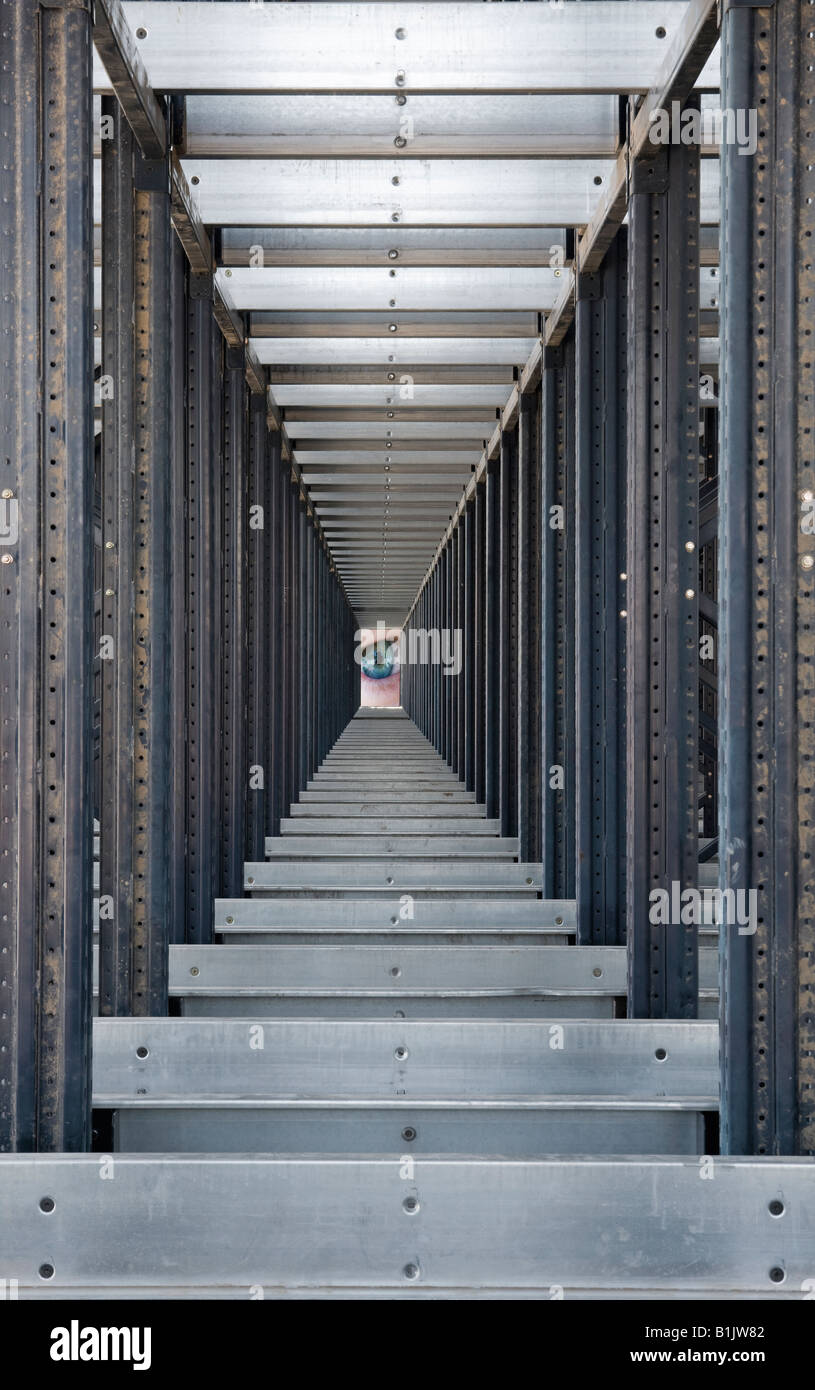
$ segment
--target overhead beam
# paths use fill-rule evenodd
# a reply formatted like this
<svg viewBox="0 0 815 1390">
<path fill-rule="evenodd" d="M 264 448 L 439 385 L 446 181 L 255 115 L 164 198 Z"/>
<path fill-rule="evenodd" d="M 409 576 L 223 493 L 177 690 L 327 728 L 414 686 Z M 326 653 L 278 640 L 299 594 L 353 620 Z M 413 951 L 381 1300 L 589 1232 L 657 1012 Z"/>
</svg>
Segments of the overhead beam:
<svg viewBox="0 0 815 1390">
<path fill-rule="evenodd" d="M 654 84 L 667 50 L 678 30 L 687 6 L 679 0 L 639 0 L 635 12 L 622 0 L 596 0 L 590 11 L 577 5 L 531 5 L 515 14 L 509 26 L 503 11 L 467 4 L 298 4 L 296 9 L 246 3 L 129 3 L 124 8 L 132 33 L 141 32 L 139 50 L 154 88 L 158 91 L 305 94 L 332 93 L 477 93 L 594 93 L 645 92 Z M 303 43 L 304 32 L 320 36 L 318 42 Z"/>
<path fill-rule="evenodd" d="M 166 154 L 167 136 L 165 118 L 148 78 L 130 20 L 119 0 L 94 0 L 93 41 L 107 72 L 111 85 L 145 159 L 160 159 Z"/>
</svg>

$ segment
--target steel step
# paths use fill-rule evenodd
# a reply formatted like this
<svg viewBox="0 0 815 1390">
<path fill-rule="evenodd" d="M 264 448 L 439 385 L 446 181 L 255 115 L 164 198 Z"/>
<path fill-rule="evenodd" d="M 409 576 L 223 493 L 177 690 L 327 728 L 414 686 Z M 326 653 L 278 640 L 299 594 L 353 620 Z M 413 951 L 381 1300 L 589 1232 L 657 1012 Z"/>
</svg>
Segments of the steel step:
<svg viewBox="0 0 815 1390">
<path fill-rule="evenodd" d="M 485 858 L 470 860 L 456 858 L 446 861 L 375 858 L 348 860 L 337 858 L 334 862 L 283 860 L 249 863 L 244 865 L 244 887 L 253 893 L 298 888 L 316 895 L 322 892 L 381 893 L 390 889 L 398 893 L 431 893 L 451 895 L 493 892 L 503 896 L 509 891 L 533 897 L 542 891 L 542 867 Z"/>
<path fill-rule="evenodd" d="M 429 860 L 443 867 L 445 857 L 501 860 L 516 860 L 519 853 L 519 839 L 463 833 L 455 836 L 400 833 L 384 834 L 329 834 L 290 833 L 284 836 L 267 838 L 264 849 L 268 858 L 294 859 L 315 857 L 320 859 L 337 857 L 345 859 L 392 856 L 396 858 L 417 857 Z"/>
<path fill-rule="evenodd" d="M 281 836 L 312 834 L 331 837 L 344 836 L 355 839 L 362 835 L 404 837 L 409 836 L 433 837 L 444 842 L 452 836 L 485 839 L 491 837 L 497 840 L 500 836 L 501 820 L 473 816 L 458 818 L 448 812 L 447 816 L 418 815 L 413 817 L 407 814 L 397 816 L 360 813 L 352 817 L 345 815 L 339 807 L 333 817 L 325 815 L 323 811 L 282 819 L 280 825 Z"/>
<path fill-rule="evenodd" d="M 5 1264 L 16 1273 L 21 1298 L 378 1299 L 711 1299 L 800 1300 L 812 1277 L 811 1213 L 815 1206 L 815 1167 L 810 1159 L 716 1158 L 709 1160 L 711 1181 L 701 1181 L 697 1158 L 543 1158 L 512 1160 L 436 1156 L 367 1158 L 170 1155 L 163 1153 L 112 1158 L 112 1181 L 100 1182 L 100 1154 L 0 1154 Z M 47 1217 L 50 1280 L 42 1279 L 44 1219 L 38 1205 L 45 1193 L 55 1202 L 55 1217 Z"/>
</svg>

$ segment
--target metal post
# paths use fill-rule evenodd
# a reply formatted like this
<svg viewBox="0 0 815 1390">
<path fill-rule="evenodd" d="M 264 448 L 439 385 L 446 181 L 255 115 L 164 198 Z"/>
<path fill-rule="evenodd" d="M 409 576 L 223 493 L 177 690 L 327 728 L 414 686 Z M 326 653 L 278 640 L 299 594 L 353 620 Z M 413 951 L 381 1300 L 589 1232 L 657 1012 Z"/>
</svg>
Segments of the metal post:
<svg viewBox="0 0 815 1390">
<path fill-rule="evenodd" d="M 0 371 L 2 375 L 0 493 L 4 671 L 0 689 L 0 749 L 3 789 L 0 847 L 3 863 L 0 904 L 0 1151 L 84 1150 L 90 1138 L 91 909 L 93 812 L 91 774 L 92 707 L 94 434 L 93 430 L 91 24 L 88 8 L 3 0 L 0 9 L 4 48 L 0 72 L 0 164 L 12 173 L 13 193 L 0 201 L 4 291 L 0 298 Z"/>
<path fill-rule="evenodd" d="M 462 774 L 469 791 L 474 789 L 475 701 L 475 684 L 476 676 L 474 654 L 475 588 L 475 526 L 474 503 L 472 499 L 467 505 L 462 516 L 464 553 L 464 612 L 461 636 L 455 632 L 451 634 L 449 651 L 455 656 L 457 643 L 461 642 L 462 661 L 461 674 L 455 678 L 461 683 L 464 703 L 464 761 Z"/>
<path fill-rule="evenodd" d="M 500 472 L 498 460 L 488 460 L 485 473 L 486 545 L 485 621 L 486 631 L 485 744 L 485 799 L 487 817 L 498 817 L 500 805 L 500 630 Z"/>
<path fill-rule="evenodd" d="M 540 564 L 541 478 L 540 389 L 524 394 L 520 398 L 518 437 L 518 557 L 517 580 L 518 608 L 517 728 L 518 828 L 521 861 L 539 863 L 542 851 L 540 819 L 541 799 L 540 735 L 541 731 L 541 581 Z"/>
<path fill-rule="evenodd" d="M 246 710 L 246 775 L 248 783 L 246 833 L 246 859 L 260 862 L 265 854 L 267 783 L 271 776 L 270 751 L 270 652 L 272 640 L 268 577 L 270 548 L 273 542 L 271 506 L 269 431 L 266 422 L 266 400 L 261 394 L 251 394 L 249 413 L 249 476 L 247 534 L 247 628 L 248 632 Z"/>
<path fill-rule="evenodd" d="M 475 497 L 475 595 L 474 681 L 475 691 L 474 730 L 474 788 L 477 803 L 483 804 L 485 796 L 485 723 L 486 701 L 486 628 L 485 611 L 486 589 L 486 487 L 482 480 L 476 484 Z"/>
<path fill-rule="evenodd" d="M 736 144 L 723 145 L 722 302 L 720 626 L 720 885 L 734 893 L 742 922 L 722 925 L 722 1148 L 729 1154 L 811 1154 L 815 1149 L 815 920 L 813 766 L 815 715 L 813 608 L 815 561 L 813 354 L 815 315 L 812 250 L 815 239 L 815 76 L 812 59 L 812 6 L 802 0 L 778 0 L 770 9 L 727 8 L 723 20 L 723 105 L 758 114 L 758 149 L 748 159 Z"/>
<path fill-rule="evenodd" d="M 517 545 L 518 443 L 517 429 L 501 433 L 500 511 L 500 755 L 500 814 L 502 835 L 509 836 L 517 834 L 517 693 L 518 669 L 517 636 Z"/>
<path fill-rule="evenodd" d="M 541 518 L 542 584 L 542 760 L 543 800 L 542 823 L 544 897 L 573 897 L 575 874 L 574 640 L 574 336 L 571 332 L 560 347 L 545 349 L 542 370 L 542 514 Z"/>
<path fill-rule="evenodd" d="M 214 693 L 215 631 L 215 579 L 217 563 L 214 503 L 215 476 L 213 415 L 214 321 L 212 311 L 212 276 L 190 274 L 187 347 L 187 730 L 187 940 L 193 944 L 210 941 L 215 880 L 213 822 L 213 807 L 216 802 L 216 771 L 214 761 L 217 739 Z"/>
<path fill-rule="evenodd" d="M 171 820 L 168 843 L 170 885 L 169 936 L 170 944 L 184 944 L 186 933 L 187 770 L 184 752 L 187 729 L 186 649 L 187 635 L 186 597 L 186 539 L 187 423 L 186 416 L 187 328 L 187 260 L 179 239 L 171 234 L 171 456 L 170 505 L 172 613 L 170 642 L 171 676 L 170 751 L 171 786 L 170 791 Z"/>
<path fill-rule="evenodd" d="M 629 974 L 629 1012 L 636 1017 L 695 1017 L 698 1002 L 697 925 L 664 918 L 679 891 L 697 887 L 698 748 L 698 435 L 699 147 L 677 144 L 634 166 L 629 213 L 628 286 L 628 438 L 626 602 L 627 617 L 626 757 L 626 909 Z"/>
<path fill-rule="evenodd" d="M 598 275 L 578 277 L 576 312 L 576 430 L 575 569 L 576 635 L 575 658 L 576 762 L 576 886 L 578 941 L 584 944 L 622 944 L 625 940 L 625 739 L 623 715 L 625 707 L 625 582 L 620 576 L 625 572 L 626 312 L 626 229 L 620 230 Z"/>
<path fill-rule="evenodd" d="M 220 735 L 223 819 L 219 829 L 222 892 L 227 896 L 239 896 L 242 891 L 247 789 L 246 747 L 247 619 L 246 593 L 247 547 L 247 396 L 245 351 L 230 347 L 226 351 L 223 403 L 223 454 L 221 474 L 222 515 L 222 611 L 223 633 L 221 671 L 222 717 Z"/>
</svg>

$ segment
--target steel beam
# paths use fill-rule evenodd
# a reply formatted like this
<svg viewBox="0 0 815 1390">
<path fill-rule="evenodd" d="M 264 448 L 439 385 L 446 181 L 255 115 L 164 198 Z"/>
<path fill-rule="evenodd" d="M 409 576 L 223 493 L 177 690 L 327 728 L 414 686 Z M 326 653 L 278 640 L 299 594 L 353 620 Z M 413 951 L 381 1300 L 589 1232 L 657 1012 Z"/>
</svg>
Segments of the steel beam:
<svg viewBox="0 0 815 1390">
<path fill-rule="evenodd" d="M 699 361 L 698 350 L 699 152 L 688 145 L 672 145 L 655 160 L 635 164 L 629 210 L 628 276 L 627 545 L 625 600 L 627 631 L 626 732 L 626 915 L 630 970 L 629 1009 L 633 1016 L 694 1017 L 698 1006 L 697 935 L 694 923 L 666 922 L 659 903 L 673 903 L 672 887 L 697 888 L 698 746 L 698 593 Z M 674 242 L 672 254 L 666 255 L 666 239 Z"/>
<path fill-rule="evenodd" d="M 218 572 L 215 497 L 216 492 L 215 349 L 216 334 L 212 309 L 212 277 L 189 275 L 187 341 L 187 705 L 187 941 L 204 943 L 210 939 L 212 904 L 216 881 L 215 810 L 218 806 L 216 764 L 218 744 L 214 674 L 217 658 L 215 616 Z"/>
<path fill-rule="evenodd" d="M 769 9 L 728 8 L 723 19 L 723 101 L 759 112 L 758 148 L 751 159 L 738 159 L 734 145 L 724 151 L 720 505 L 720 881 L 722 888 L 755 895 L 752 923 L 722 926 L 722 1143 L 729 1153 L 813 1153 L 815 1149 L 815 903 L 813 896 L 813 729 L 815 722 L 812 613 L 815 554 L 812 500 L 815 487 L 812 371 L 815 305 L 811 248 L 815 192 L 812 108 L 815 101 L 811 6 L 798 0 L 779 0 Z"/>
<path fill-rule="evenodd" d="M 578 939 L 582 944 L 617 943 L 625 940 L 625 617 L 626 592 L 625 567 L 626 367 L 626 231 L 621 229 L 597 276 L 578 276 L 576 314 L 575 682 L 576 764 L 576 894 L 578 905 Z"/>
<path fill-rule="evenodd" d="M 154 88 L 159 91 L 309 94 L 340 93 L 393 95 L 394 87 L 411 97 L 419 93 L 645 93 L 655 81 L 685 18 L 686 5 L 676 0 L 640 0 L 635 13 L 619 0 L 597 0 L 590 14 L 578 8 L 531 6 L 507 23 L 503 12 L 462 4 L 357 4 L 346 6 L 299 4 L 295 13 L 254 4 L 192 3 L 129 3 L 123 8 L 131 30 L 142 29 L 138 50 Z M 319 43 L 303 43 L 304 32 L 319 34 Z M 412 126 L 405 126 L 404 142 L 413 138 Z"/>
<path fill-rule="evenodd" d="M 221 545 L 223 625 L 220 668 L 222 717 L 219 731 L 223 816 L 219 831 L 222 882 L 229 895 L 239 892 L 242 875 L 248 790 L 246 758 L 247 638 L 247 484 L 248 478 L 246 361 L 243 349 L 227 347 L 224 380 L 221 484 L 223 513 Z"/>
<path fill-rule="evenodd" d="M 537 390 L 521 394 L 518 414 L 517 581 L 517 711 L 516 715 L 517 747 L 516 759 L 518 826 L 522 858 L 528 861 L 538 860 L 542 852 L 541 821 L 541 723 L 542 719 L 541 606 L 541 393 Z"/>
<path fill-rule="evenodd" d="M 2 759 L 3 813 L 0 819 L 0 953 L 0 1151 L 82 1151 L 90 1140 L 90 1044 L 93 826 L 92 739 L 94 584 L 94 424 L 93 420 L 91 20 L 87 8 L 22 0 L 1 6 L 4 52 L 0 72 L 0 157 L 9 188 L 0 203 L 4 290 L 0 297 L 0 436 L 0 554 L 3 596 L 3 678 L 0 687 L 0 755 Z"/>
<path fill-rule="evenodd" d="M 542 673 L 543 884 L 546 897 L 574 897 L 575 876 L 575 812 L 574 637 L 574 566 L 575 350 L 573 334 L 569 335 L 561 347 L 545 349 L 542 367 L 542 469 L 541 495 Z"/>
</svg>

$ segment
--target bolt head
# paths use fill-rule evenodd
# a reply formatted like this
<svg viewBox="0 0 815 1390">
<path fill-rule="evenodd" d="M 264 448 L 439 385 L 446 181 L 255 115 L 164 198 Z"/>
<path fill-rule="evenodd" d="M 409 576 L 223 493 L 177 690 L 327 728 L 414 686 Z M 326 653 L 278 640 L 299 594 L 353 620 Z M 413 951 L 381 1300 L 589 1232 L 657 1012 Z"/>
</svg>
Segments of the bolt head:
<svg viewBox="0 0 815 1390">
<path fill-rule="evenodd" d="M 13 564 L 15 558 L 10 553 L 4 552 L 0 558 L 0 563 L 7 565 Z"/>
</svg>

